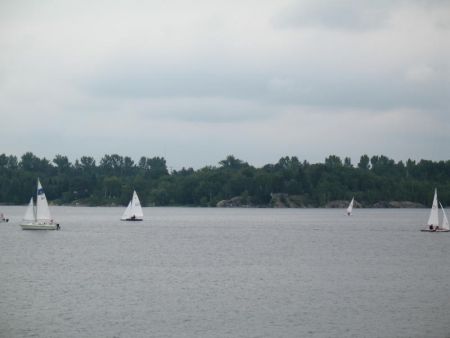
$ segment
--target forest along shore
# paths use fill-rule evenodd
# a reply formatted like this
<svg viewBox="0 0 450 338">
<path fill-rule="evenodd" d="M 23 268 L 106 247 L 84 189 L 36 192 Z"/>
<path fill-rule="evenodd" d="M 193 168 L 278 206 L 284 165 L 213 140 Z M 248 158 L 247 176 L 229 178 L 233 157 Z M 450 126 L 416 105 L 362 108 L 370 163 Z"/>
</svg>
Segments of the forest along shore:
<svg viewBox="0 0 450 338">
<path fill-rule="evenodd" d="M 353 164 L 349 157 L 342 159 L 335 155 L 328 156 L 323 163 L 311 163 L 287 156 L 280 158 L 277 163 L 256 167 L 231 155 L 214 165 L 196 169 L 183 167 L 177 170 L 169 169 L 163 157 L 141 157 L 136 163 L 132 158 L 116 154 L 104 155 L 98 163 L 92 156 L 84 156 L 72 162 L 65 155 L 57 155 L 51 161 L 28 152 L 19 158 L 13 155 L 0 154 L 0 204 L 25 205 L 35 193 L 35 183 L 38 176 L 46 190 L 47 199 L 53 205 L 126 206 L 132 193 L 135 189 L 143 206 L 260 207 L 345 207 L 354 196 L 356 207 L 413 207 L 428 206 L 433 197 L 434 188 L 438 189 L 443 206 L 450 206 L 450 160 L 443 161 L 419 160 L 395 161 L 383 155 L 375 156 L 362 155 L 357 164 Z"/>
</svg>

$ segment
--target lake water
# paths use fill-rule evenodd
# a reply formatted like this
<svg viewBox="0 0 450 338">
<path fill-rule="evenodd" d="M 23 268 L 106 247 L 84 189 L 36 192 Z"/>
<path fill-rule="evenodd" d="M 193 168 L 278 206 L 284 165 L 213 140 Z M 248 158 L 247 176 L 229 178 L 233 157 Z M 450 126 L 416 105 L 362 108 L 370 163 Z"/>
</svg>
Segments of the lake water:
<svg viewBox="0 0 450 338">
<path fill-rule="evenodd" d="M 356 209 L 352 217 L 344 216 L 344 209 L 215 209 L 195 208 L 144 208 L 145 221 L 132 223 L 118 221 L 125 208 L 51 207 L 52 215 L 61 223 L 62 231 L 22 231 L 18 225 L 25 211 L 25 206 L 11 207 L 1 206 L 0 210 L 10 218 L 10 223 L 0 223 L 0 337 L 298 337 L 450 337 L 450 233 L 421 233 L 419 229 L 428 217 L 428 209 Z"/>
</svg>

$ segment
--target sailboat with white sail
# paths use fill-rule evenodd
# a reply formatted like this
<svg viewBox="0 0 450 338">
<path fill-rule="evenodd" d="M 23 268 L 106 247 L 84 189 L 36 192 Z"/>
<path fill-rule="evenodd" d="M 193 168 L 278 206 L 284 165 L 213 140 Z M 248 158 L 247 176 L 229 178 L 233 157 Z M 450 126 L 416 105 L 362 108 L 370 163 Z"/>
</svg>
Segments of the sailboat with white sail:
<svg viewBox="0 0 450 338">
<path fill-rule="evenodd" d="M 121 218 L 122 221 L 142 221 L 143 219 L 143 213 L 140 201 L 136 192 L 137 191 L 133 191 L 133 196 Z"/>
<path fill-rule="evenodd" d="M 0 223 L 7 222 L 9 221 L 9 219 L 5 217 L 3 213 L 0 213 Z"/>
<path fill-rule="evenodd" d="M 445 210 L 440 202 L 438 202 L 437 192 L 437 189 L 435 189 L 433 201 L 428 221 L 425 229 L 421 229 L 421 231 L 426 232 L 449 232 L 450 230 L 449 222 L 448 221 Z M 439 224 L 439 208 L 438 203 L 441 207 L 442 213 L 443 214 L 442 218 L 442 222 L 443 223 Z"/>
<path fill-rule="evenodd" d="M 51 218 L 51 216 L 46 196 L 39 179 L 38 178 L 37 183 L 36 205 L 34 205 L 33 198 L 32 196 L 23 219 L 20 225 L 23 230 L 59 230 L 60 226 Z"/>
<path fill-rule="evenodd" d="M 351 201 L 352 202 L 350 202 L 348 207 L 346 211 L 348 216 L 351 216 L 352 214 L 353 207 L 354 203 L 354 198 L 353 196 Z"/>
</svg>

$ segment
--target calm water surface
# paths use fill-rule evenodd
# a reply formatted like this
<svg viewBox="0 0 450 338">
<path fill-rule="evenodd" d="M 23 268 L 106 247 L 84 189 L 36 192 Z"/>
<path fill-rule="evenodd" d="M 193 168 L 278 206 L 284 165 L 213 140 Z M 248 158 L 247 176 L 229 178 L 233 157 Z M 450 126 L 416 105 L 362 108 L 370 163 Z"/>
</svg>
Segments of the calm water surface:
<svg viewBox="0 0 450 338">
<path fill-rule="evenodd" d="M 125 208 L 51 207 L 52 215 L 61 223 L 62 231 L 22 231 L 18 225 L 25 211 L 25 207 L 4 207 L 0 210 L 10 218 L 10 222 L 0 224 L 0 337 L 313 337 L 450 337 L 450 234 L 422 233 L 418 231 L 429 215 L 427 209 L 401 210 L 356 210 L 353 217 L 344 216 L 344 210 L 330 209 L 214 209 L 192 208 L 144 208 L 145 221 L 132 223 L 118 221 Z"/>
</svg>

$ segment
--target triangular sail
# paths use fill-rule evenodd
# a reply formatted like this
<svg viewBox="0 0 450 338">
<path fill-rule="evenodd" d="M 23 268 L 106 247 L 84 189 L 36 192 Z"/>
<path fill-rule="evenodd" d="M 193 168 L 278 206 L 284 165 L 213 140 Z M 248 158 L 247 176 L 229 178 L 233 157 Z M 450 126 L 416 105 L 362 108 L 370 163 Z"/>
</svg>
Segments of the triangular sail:
<svg viewBox="0 0 450 338">
<path fill-rule="evenodd" d="M 26 210 L 26 212 L 23 218 L 24 221 L 35 222 L 36 220 L 35 210 L 33 201 L 33 197 L 31 197 L 30 201 Z"/>
<path fill-rule="evenodd" d="M 130 217 L 131 212 L 131 208 L 132 202 L 131 200 L 128 205 L 121 218 L 123 220 L 125 220 Z"/>
<path fill-rule="evenodd" d="M 445 210 L 442 205 L 443 204 L 439 203 L 440 204 L 443 215 L 443 219 L 441 228 L 445 230 L 450 230 L 449 222 L 447 217 L 446 214 Z"/>
<path fill-rule="evenodd" d="M 347 209 L 347 214 L 350 215 L 352 214 L 352 212 L 354 201 L 354 197 L 353 197 Z"/>
<path fill-rule="evenodd" d="M 45 193 L 39 180 L 38 178 L 37 191 L 36 212 L 36 217 L 37 221 L 50 221 L 51 219 L 50 211 L 48 205 L 48 204 Z"/>
<path fill-rule="evenodd" d="M 121 220 L 142 220 L 143 218 L 143 213 L 141 205 L 137 194 L 136 191 L 133 191 L 133 196 L 121 218 Z"/>
<path fill-rule="evenodd" d="M 131 212 L 130 217 L 135 216 L 135 218 L 139 218 L 139 219 L 143 218 L 143 213 L 139 198 L 136 192 L 134 190 L 131 205 Z"/>
<path fill-rule="evenodd" d="M 438 206 L 437 193 L 437 189 L 435 189 L 435 190 L 432 207 L 430 213 L 429 218 L 427 224 L 428 226 L 433 225 L 431 226 L 435 227 L 439 225 Z"/>
</svg>

